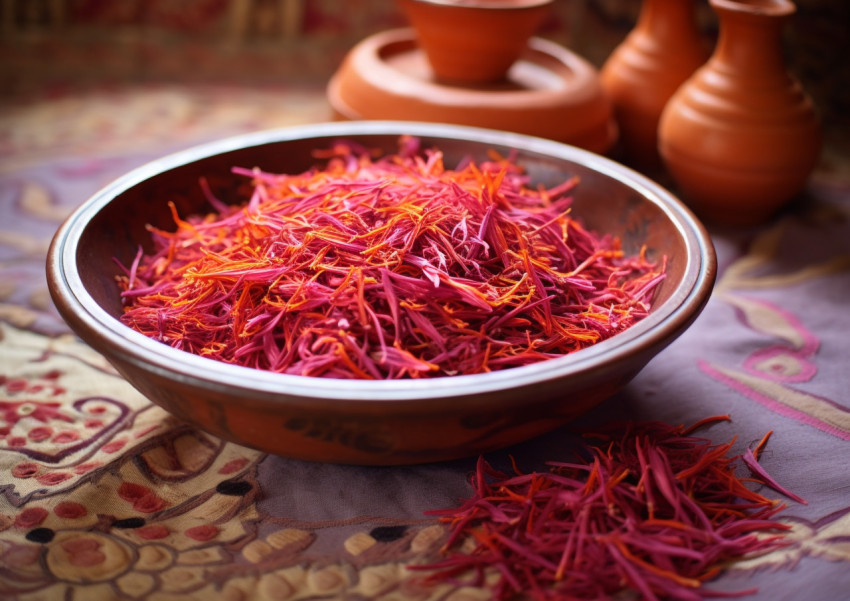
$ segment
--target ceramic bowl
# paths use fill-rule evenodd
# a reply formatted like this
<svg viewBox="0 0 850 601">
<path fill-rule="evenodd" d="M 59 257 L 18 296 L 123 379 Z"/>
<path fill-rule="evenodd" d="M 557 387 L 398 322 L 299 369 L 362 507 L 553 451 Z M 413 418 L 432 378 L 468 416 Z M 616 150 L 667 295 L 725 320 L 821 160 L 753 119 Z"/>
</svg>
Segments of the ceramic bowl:
<svg viewBox="0 0 850 601">
<path fill-rule="evenodd" d="M 437 78 L 444 83 L 469 86 L 491 83 L 502 79 L 524 50 L 528 40 L 538 29 L 550 11 L 553 0 L 396 0 L 416 31 L 419 44 L 424 50 Z"/>
<path fill-rule="evenodd" d="M 132 385 L 167 411 L 221 438 L 271 453 L 307 460 L 373 465 L 412 464 L 469 456 L 504 447 L 549 431 L 582 414 L 625 386 L 655 355 L 679 336 L 695 320 L 709 297 L 716 274 L 715 251 L 702 225 L 678 199 L 645 177 L 599 155 L 549 140 L 464 126 L 409 122 L 364 121 L 316 124 L 233 137 L 161 158 L 114 181 L 80 206 L 58 229 L 49 250 L 47 269 L 49 289 L 60 314 L 83 340 L 105 356 Z M 224 200 L 237 184 L 230 167 L 241 165 L 276 172 L 297 172 L 313 166 L 312 152 L 342 138 L 394 152 L 401 134 L 417 135 L 425 145 L 441 148 L 449 167 L 467 155 L 483 159 L 491 148 L 503 153 L 514 150 L 534 181 L 550 186 L 576 174 L 582 179 L 575 193 L 574 212 L 589 228 L 621 237 L 625 251 L 635 253 L 645 244 L 650 260 L 668 256 L 668 270 L 650 315 L 627 330 L 592 347 L 556 359 L 492 373 L 401 381 L 346 381 L 279 374 L 225 364 L 172 348 L 141 335 L 118 321 L 121 312 L 115 259 L 129 265 L 140 245 L 150 245 L 146 223 L 168 228 L 172 220 L 167 201 L 175 201 L 180 215 L 210 210 L 197 181 L 206 176 L 217 196 Z"/>
</svg>

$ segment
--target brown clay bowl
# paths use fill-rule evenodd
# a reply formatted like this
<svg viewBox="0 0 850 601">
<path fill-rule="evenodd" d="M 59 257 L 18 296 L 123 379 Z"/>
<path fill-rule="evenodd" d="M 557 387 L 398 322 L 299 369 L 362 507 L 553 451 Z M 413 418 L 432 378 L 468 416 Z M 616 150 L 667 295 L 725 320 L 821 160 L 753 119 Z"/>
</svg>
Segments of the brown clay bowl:
<svg viewBox="0 0 850 601">
<path fill-rule="evenodd" d="M 417 38 L 439 80 L 445 83 L 461 85 L 475 85 L 491 83 L 503 78 L 522 53 L 529 38 L 535 33 L 550 11 L 553 0 L 397 0 L 417 34 Z"/>
<path fill-rule="evenodd" d="M 429 123 L 365 121 L 321 124 L 263 132 L 226 139 L 168 156 L 128 173 L 91 197 L 66 220 L 54 237 L 47 260 L 48 286 L 60 314 L 81 338 L 106 357 L 133 386 L 169 412 L 221 438 L 276 454 L 309 460 L 372 465 L 411 464 L 468 456 L 504 447 L 554 429 L 580 415 L 621 389 L 659 352 L 680 335 L 699 314 L 710 295 L 717 269 L 713 247 L 702 225 L 680 201 L 647 178 L 601 156 L 549 140 L 470 127 Z M 181 215 L 210 210 L 197 181 L 208 176 L 220 200 L 237 185 L 230 167 L 239 165 L 279 172 L 302 171 L 315 164 L 310 152 L 342 137 L 394 152 L 400 134 L 419 136 L 425 145 L 440 147 L 449 166 L 466 156 L 482 158 L 490 148 L 505 153 L 514 149 L 534 181 L 550 185 L 577 174 L 582 180 L 575 194 L 574 212 L 591 228 L 620 236 L 626 252 L 636 252 L 646 244 L 650 258 L 668 257 L 668 273 L 649 316 L 629 329 L 588 349 L 536 364 L 492 373 L 402 381 L 345 381 L 278 374 L 222 363 L 174 349 L 141 335 L 118 321 L 121 310 L 114 258 L 129 265 L 139 245 L 150 245 L 146 224 L 168 228 L 172 221 L 167 202 L 174 201 Z"/>
</svg>

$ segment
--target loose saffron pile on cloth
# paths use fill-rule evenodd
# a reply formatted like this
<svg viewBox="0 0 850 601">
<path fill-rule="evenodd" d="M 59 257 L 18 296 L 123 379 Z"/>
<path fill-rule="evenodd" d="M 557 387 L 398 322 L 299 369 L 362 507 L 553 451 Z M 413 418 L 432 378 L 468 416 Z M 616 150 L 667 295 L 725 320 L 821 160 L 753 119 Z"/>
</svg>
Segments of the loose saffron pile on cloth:
<svg viewBox="0 0 850 601">
<path fill-rule="evenodd" d="M 569 600 L 580 601 L 611 599 L 630 589 L 643 599 L 701 600 L 706 597 L 742 596 L 754 590 L 726 593 L 706 589 L 702 584 L 716 576 L 729 561 L 782 547 L 782 534 L 788 527 L 773 518 L 784 506 L 748 488 L 748 480 L 759 482 L 785 494 L 789 494 L 754 463 L 768 437 L 746 455 L 753 480 L 735 475 L 740 458 L 727 455 L 735 442 L 717 445 L 692 433 L 696 428 L 730 418 L 717 415 L 688 428 L 656 422 L 628 423 L 594 436 L 575 462 L 551 462 L 549 471 L 502 473 L 480 458 L 471 481 L 474 494 L 458 508 L 428 512 L 448 524 L 450 535 L 444 547 L 445 559 L 411 569 L 430 571 L 424 582 L 449 582 L 492 587 L 494 600 L 532 598 L 539 601 Z"/>
<path fill-rule="evenodd" d="M 123 322 L 145 335 L 182 350 L 234 364 L 283 373 L 340 378 L 387 379 L 479 373 L 529 364 L 579 350 L 619 333 L 647 315 L 653 294 L 663 276 L 664 266 L 648 261 L 644 252 L 626 257 L 616 238 L 589 232 L 571 214 L 572 191 L 578 182 L 573 177 L 550 189 L 535 187 L 514 158 L 493 156 L 482 162 L 466 161 L 453 170 L 446 167 L 439 149 L 421 150 L 417 138 L 401 137 L 397 153 L 374 157 L 365 149 L 344 141 L 316 156 L 325 166 L 290 175 L 235 168 L 249 182 L 250 196 L 242 206 L 225 206 L 205 188 L 216 213 L 183 218 L 171 205 L 177 231 L 150 228 L 156 251 L 138 256 L 119 278 L 125 307 Z"/>
</svg>

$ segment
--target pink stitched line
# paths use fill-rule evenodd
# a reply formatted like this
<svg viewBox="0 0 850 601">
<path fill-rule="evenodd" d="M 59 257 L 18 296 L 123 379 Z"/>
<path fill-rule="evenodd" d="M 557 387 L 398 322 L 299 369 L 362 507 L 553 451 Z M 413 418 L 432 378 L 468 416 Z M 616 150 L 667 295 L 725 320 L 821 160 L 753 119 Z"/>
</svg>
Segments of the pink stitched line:
<svg viewBox="0 0 850 601">
<path fill-rule="evenodd" d="M 850 432 L 828 423 L 778 401 L 757 391 L 743 383 L 727 375 L 714 367 L 706 361 L 700 360 L 697 364 L 702 371 L 754 401 L 779 414 L 793 419 L 845 440 L 850 440 Z M 847 409 L 827 399 L 813 395 L 809 395 L 842 411 L 847 412 Z"/>
</svg>

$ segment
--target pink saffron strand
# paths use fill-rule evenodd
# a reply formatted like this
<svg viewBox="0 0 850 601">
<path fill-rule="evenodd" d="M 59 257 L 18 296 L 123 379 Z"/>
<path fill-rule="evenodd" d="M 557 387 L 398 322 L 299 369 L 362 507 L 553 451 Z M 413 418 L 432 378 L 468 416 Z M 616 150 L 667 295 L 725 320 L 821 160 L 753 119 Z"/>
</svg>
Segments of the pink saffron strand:
<svg viewBox="0 0 850 601">
<path fill-rule="evenodd" d="M 790 491 L 778 483 L 759 463 L 756 457 L 751 449 L 747 449 L 743 457 L 744 462 L 754 475 L 758 477 L 759 481 L 763 483 L 783 495 L 801 504 L 808 505 L 807 501 L 801 497 Z"/>
</svg>

